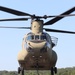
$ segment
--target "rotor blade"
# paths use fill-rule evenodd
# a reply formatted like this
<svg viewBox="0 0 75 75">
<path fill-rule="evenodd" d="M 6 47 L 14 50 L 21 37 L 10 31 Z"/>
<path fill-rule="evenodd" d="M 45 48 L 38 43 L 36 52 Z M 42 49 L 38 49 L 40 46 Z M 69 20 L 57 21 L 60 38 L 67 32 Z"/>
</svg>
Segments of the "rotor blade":
<svg viewBox="0 0 75 75">
<path fill-rule="evenodd" d="M 50 29 L 43 28 L 45 29 L 45 31 L 51 32 L 55 32 L 64 33 L 75 34 L 75 32 L 62 30 Z"/>
<path fill-rule="evenodd" d="M 19 29 L 30 29 L 30 27 L 12 27 L 4 26 L 0 26 L 0 28 L 8 28 Z"/>
<path fill-rule="evenodd" d="M 49 22 L 44 23 L 44 25 L 51 25 L 65 17 L 66 16 L 62 16 L 62 17 L 56 17 L 51 20 L 47 21 Z M 75 7 L 74 7 L 69 10 L 61 14 L 60 15 L 60 16 L 63 15 L 67 15 L 73 12 L 74 10 L 75 12 Z"/>
<path fill-rule="evenodd" d="M 33 16 L 36 18 L 44 18 L 45 19 L 55 17 L 66 17 L 75 16 L 75 14 L 69 14 L 67 15 L 59 15 L 47 16 L 48 15 L 40 16 Z"/>
<path fill-rule="evenodd" d="M 32 15 L 27 13 L 16 10 L 12 9 L 6 7 L 0 6 L 0 10 L 1 10 L 5 12 L 11 13 L 12 14 L 20 16 L 32 16 Z"/>
<path fill-rule="evenodd" d="M 5 21 L 24 21 L 30 19 L 28 18 L 13 18 L 11 19 L 0 19 L 0 22 Z"/>
<path fill-rule="evenodd" d="M 54 17 L 66 17 L 75 16 L 75 14 L 71 14 L 67 15 L 59 15 L 47 16 L 47 18 Z"/>
</svg>

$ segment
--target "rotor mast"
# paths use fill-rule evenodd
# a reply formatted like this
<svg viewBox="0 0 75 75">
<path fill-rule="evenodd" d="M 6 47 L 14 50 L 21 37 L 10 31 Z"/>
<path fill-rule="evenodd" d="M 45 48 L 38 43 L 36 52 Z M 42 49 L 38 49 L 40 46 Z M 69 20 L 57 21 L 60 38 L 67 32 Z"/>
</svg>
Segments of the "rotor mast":
<svg viewBox="0 0 75 75">
<path fill-rule="evenodd" d="M 31 24 L 31 29 L 32 33 L 37 34 L 42 34 L 43 30 L 43 20 L 33 20 Z"/>
</svg>

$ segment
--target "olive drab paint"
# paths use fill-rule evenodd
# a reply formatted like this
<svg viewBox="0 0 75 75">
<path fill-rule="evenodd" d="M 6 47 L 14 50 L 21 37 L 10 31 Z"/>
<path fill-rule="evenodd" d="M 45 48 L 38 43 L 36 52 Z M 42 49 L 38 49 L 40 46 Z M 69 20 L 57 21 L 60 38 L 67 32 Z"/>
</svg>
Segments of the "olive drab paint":
<svg viewBox="0 0 75 75">
<path fill-rule="evenodd" d="M 52 48 L 52 42 L 51 37 L 48 33 L 44 33 L 43 30 L 43 21 L 41 20 L 35 20 L 32 22 L 31 29 L 31 34 L 29 35 L 34 35 L 35 37 L 33 38 L 39 37 L 37 36 L 41 37 L 39 36 L 44 35 L 48 38 L 44 40 L 39 39 L 31 40 L 27 39 L 28 35 L 26 34 L 23 39 L 22 45 L 22 49 L 18 54 L 18 61 L 21 66 L 22 67 L 26 70 L 34 70 L 37 68 L 35 67 L 38 62 L 39 67 L 40 65 L 39 70 L 50 70 L 51 67 L 55 67 L 57 59 L 57 54 L 56 53 Z M 28 47 L 25 45 L 28 45 L 29 48 L 25 48 Z"/>
</svg>

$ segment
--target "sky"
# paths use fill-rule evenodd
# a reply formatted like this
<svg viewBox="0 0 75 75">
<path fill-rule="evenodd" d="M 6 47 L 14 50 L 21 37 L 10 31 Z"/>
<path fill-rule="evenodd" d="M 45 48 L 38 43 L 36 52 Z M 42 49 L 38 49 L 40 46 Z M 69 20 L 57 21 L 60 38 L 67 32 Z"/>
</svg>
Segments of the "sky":
<svg viewBox="0 0 75 75">
<path fill-rule="evenodd" d="M 75 7 L 75 0 L 0 0 L 0 6 L 8 7 L 14 9 L 28 13 L 33 14 L 40 15 L 44 16 L 42 15 L 58 15 L 68 10 L 73 7 Z M 30 30 L 14 29 L 2 29 L 4 28 L 0 29 L 0 70 L 8 70 L 10 71 L 17 70 L 17 69 L 19 66 L 17 59 L 18 52 L 22 49 L 22 40 L 25 34 L 26 34 L 31 31 Z M 56 51 L 56 52 L 58 56 L 58 60 L 56 66 L 56 67 L 60 68 L 73 67 L 75 66 L 75 34 L 69 34 L 57 33 L 47 32 L 51 35 L 49 36 L 54 36 L 58 38 L 57 46 L 54 47 L 53 50 Z M 75 16 L 71 17 L 66 17 L 50 26 L 44 26 L 47 28 L 59 29 L 71 31 L 75 31 Z M 0 22 L 0 26 L 23 26 L 27 27 L 25 26 L 30 26 L 31 22 L 30 20 L 26 21 L 21 21 L 5 22 Z M 0 12 L 0 19 L 5 18 L 19 18 L 17 17 L 21 18 L 18 16 L 14 15 L 1 11 Z M 75 12 L 74 12 L 71 14 L 75 14 Z M 44 20 L 45 23 L 47 20 Z M 49 20 L 51 19 L 47 19 Z"/>
</svg>

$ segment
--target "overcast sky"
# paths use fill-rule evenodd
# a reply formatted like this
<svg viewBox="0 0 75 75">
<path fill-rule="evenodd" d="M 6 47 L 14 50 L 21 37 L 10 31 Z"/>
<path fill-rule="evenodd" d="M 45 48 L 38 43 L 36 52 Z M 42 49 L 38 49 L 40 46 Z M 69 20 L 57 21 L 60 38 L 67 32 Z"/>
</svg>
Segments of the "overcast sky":
<svg viewBox="0 0 75 75">
<path fill-rule="evenodd" d="M 68 10 L 73 7 L 75 7 L 75 0 L 0 0 L 0 5 L 3 6 L 15 9 L 21 11 L 26 12 L 31 14 L 42 15 L 42 16 L 45 15 L 58 15 Z M 22 44 L 22 40 L 23 36 L 29 32 L 30 32 L 30 30 L 26 30 L 10 29 L 0 29 L 0 70 L 17 70 L 18 65 L 19 67 L 17 60 L 17 56 L 18 52 L 22 49 L 21 44 Z M 56 66 L 59 68 L 71 67 L 75 66 L 75 34 L 66 34 L 47 32 L 51 35 L 49 36 L 54 36 L 58 38 L 58 42 L 56 47 L 54 47 L 54 50 L 57 52 L 58 56 L 58 60 Z M 65 30 L 75 31 L 75 16 L 73 17 L 67 17 L 57 22 L 51 26 L 46 26 L 46 28 L 60 29 Z M 30 26 L 31 22 L 30 20 L 26 21 L 22 21 L 18 22 L 20 21 L 10 22 L 2 22 L 1 21 L 0 26 Z M 16 18 L 20 16 L 13 15 L 5 12 L 0 11 L 0 19 L 3 18 Z M 75 12 L 71 13 L 74 14 L 75 14 Z M 44 20 L 45 22 L 48 20 Z"/>
</svg>

